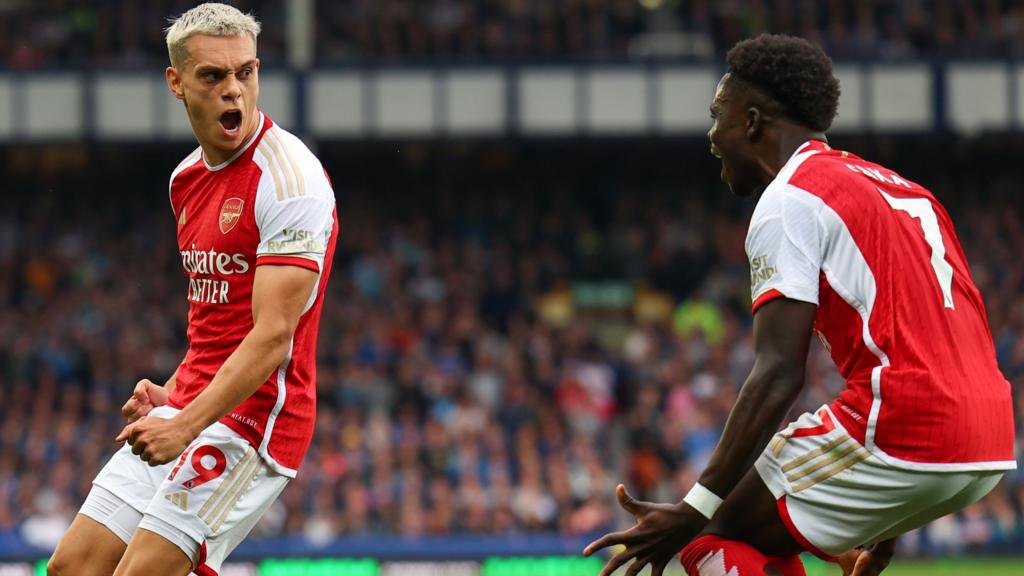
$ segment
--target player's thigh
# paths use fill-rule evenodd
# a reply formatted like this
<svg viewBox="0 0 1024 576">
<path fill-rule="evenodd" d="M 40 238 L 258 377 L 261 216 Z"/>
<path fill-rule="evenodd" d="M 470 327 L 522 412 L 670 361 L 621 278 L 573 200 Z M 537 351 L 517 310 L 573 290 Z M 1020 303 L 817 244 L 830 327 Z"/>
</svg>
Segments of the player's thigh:
<svg viewBox="0 0 1024 576">
<path fill-rule="evenodd" d="M 94 480 L 94 484 L 74 521 L 59 543 L 48 565 L 49 572 L 55 574 L 111 574 L 124 552 L 142 516 L 142 512 L 149 503 L 169 468 L 151 467 L 131 452 L 126 444 L 112 456 Z"/>
<path fill-rule="evenodd" d="M 142 528 L 136 530 L 123 556 L 113 572 L 114 576 L 186 576 L 192 572 L 193 565 L 192 560 L 180 547 L 163 536 Z"/>
<path fill-rule="evenodd" d="M 90 517 L 78 514 L 59 542 L 47 565 L 47 574 L 51 576 L 110 576 L 124 553 L 127 546 L 123 540 L 108 528 Z"/>
<path fill-rule="evenodd" d="M 750 470 L 725 500 L 702 534 L 714 535 L 746 543 L 767 556 L 787 556 L 802 552 L 803 548 L 791 535 L 779 515 L 776 500 L 755 470 Z"/>
</svg>

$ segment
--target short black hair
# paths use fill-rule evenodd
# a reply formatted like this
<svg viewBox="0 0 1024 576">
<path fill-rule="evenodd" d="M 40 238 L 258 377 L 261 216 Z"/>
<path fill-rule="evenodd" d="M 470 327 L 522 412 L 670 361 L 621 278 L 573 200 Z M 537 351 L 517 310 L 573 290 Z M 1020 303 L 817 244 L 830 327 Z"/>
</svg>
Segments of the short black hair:
<svg viewBox="0 0 1024 576">
<path fill-rule="evenodd" d="M 837 113 L 840 90 L 839 83 L 833 74 L 831 60 L 819 46 L 805 39 L 781 34 L 762 34 L 756 37 L 738 42 L 727 54 L 726 59 L 731 77 L 736 77 L 760 90 L 780 105 L 787 117 L 813 130 L 823 132 L 830 127 Z"/>
</svg>

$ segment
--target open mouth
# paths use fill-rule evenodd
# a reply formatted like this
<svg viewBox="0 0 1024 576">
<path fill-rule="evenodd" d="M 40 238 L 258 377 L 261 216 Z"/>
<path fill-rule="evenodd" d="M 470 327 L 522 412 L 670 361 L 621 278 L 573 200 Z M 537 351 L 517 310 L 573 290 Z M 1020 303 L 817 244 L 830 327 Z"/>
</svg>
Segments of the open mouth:
<svg viewBox="0 0 1024 576">
<path fill-rule="evenodd" d="M 241 125 L 242 115 L 240 110 L 232 110 L 222 114 L 219 120 L 219 122 L 223 129 L 228 135 L 233 136 L 239 132 Z"/>
</svg>

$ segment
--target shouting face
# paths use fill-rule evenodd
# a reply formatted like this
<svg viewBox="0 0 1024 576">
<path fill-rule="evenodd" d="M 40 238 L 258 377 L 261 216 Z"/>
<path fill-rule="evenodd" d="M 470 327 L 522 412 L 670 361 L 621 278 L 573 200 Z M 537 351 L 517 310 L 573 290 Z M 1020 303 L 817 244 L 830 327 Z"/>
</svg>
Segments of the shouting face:
<svg viewBox="0 0 1024 576">
<path fill-rule="evenodd" d="M 202 147 L 208 163 L 218 164 L 227 160 L 240 148 L 258 127 L 257 101 L 259 94 L 258 75 L 259 61 L 256 57 L 255 39 L 249 35 L 225 36 L 195 35 L 186 40 L 188 56 L 178 67 L 169 67 L 166 72 L 169 88 L 176 97 L 184 102 L 194 134 Z"/>
</svg>

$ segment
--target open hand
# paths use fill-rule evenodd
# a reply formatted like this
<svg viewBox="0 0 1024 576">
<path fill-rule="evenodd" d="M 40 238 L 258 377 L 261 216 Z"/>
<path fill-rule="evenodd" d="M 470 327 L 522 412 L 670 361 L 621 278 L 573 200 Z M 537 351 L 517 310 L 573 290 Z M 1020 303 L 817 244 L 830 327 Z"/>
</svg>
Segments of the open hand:
<svg viewBox="0 0 1024 576">
<path fill-rule="evenodd" d="M 586 557 L 605 547 L 621 544 L 627 548 L 607 561 L 599 576 L 608 576 L 631 559 L 636 559 L 626 572 L 626 576 L 634 576 L 649 563 L 652 568 L 651 576 L 661 576 L 668 563 L 707 525 L 707 519 L 687 504 L 668 504 L 641 502 L 633 499 L 621 484 L 616 487 L 616 494 L 621 507 L 635 516 L 637 524 L 626 530 L 608 534 L 589 544 L 583 552 Z"/>
<path fill-rule="evenodd" d="M 889 564 L 895 551 L 895 540 L 887 540 L 868 547 L 859 547 L 844 553 L 838 557 L 838 562 L 843 571 L 843 576 L 878 576 Z"/>
<path fill-rule="evenodd" d="M 121 410 L 123 415 L 128 418 L 129 422 L 133 422 L 145 416 L 155 407 L 164 405 L 168 397 L 168 393 L 165 388 L 154 383 L 148 379 L 142 379 L 137 384 L 132 395 L 127 402 L 123 405 Z"/>
<path fill-rule="evenodd" d="M 137 455 L 151 466 L 157 466 L 171 461 L 177 458 L 195 438 L 187 426 L 183 426 L 181 422 L 175 422 L 174 418 L 167 419 L 156 417 L 140 418 L 126 426 L 117 437 L 116 441 L 127 441 L 132 447 L 132 452 Z"/>
</svg>

